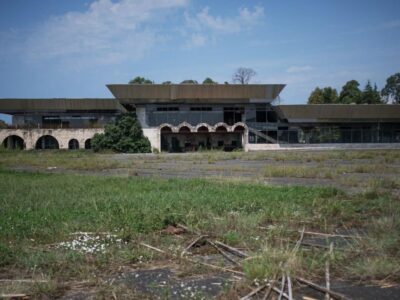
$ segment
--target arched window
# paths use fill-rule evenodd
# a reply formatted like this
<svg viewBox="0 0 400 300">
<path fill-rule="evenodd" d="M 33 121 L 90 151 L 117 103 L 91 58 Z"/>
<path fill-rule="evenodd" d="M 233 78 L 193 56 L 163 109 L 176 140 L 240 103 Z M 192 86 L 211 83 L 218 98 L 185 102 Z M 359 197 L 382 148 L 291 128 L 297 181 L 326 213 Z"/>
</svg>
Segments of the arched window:
<svg viewBox="0 0 400 300">
<path fill-rule="evenodd" d="M 85 149 L 91 149 L 91 139 L 87 139 L 85 142 Z"/>
<path fill-rule="evenodd" d="M 234 132 L 237 133 L 241 133 L 245 131 L 245 130 L 244 126 L 240 125 L 239 125 L 235 127 Z"/>
<path fill-rule="evenodd" d="M 209 131 L 208 127 L 207 127 L 203 125 L 204 126 L 200 126 L 197 130 L 197 132 L 202 133 L 208 133 Z"/>
<path fill-rule="evenodd" d="M 21 150 L 25 148 L 25 144 L 23 139 L 20 137 L 16 135 L 11 135 L 4 139 L 3 143 L 3 147 L 7 149 L 14 149 Z"/>
<path fill-rule="evenodd" d="M 179 129 L 179 133 L 190 133 L 191 132 L 190 128 L 186 126 L 183 126 Z"/>
<path fill-rule="evenodd" d="M 52 136 L 48 135 L 47 135 L 40 137 L 37 141 L 35 147 L 35 149 L 59 149 L 59 144 L 57 140 L 57 139 Z"/>
<path fill-rule="evenodd" d="M 227 128 L 225 126 L 219 125 L 221 126 L 216 127 L 216 130 L 215 131 L 219 133 L 225 133 L 227 132 Z"/>
<path fill-rule="evenodd" d="M 163 126 L 160 131 L 162 133 L 172 133 L 172 131 L 171 127 L 167 126 Z"/>
<path fill-rule="evenodd" d="M 73 150 L 79 149 L 79 144 L 78 140 L 74 139 L 71 139 L 68 144 L 68 149 Z"/>
</svg>

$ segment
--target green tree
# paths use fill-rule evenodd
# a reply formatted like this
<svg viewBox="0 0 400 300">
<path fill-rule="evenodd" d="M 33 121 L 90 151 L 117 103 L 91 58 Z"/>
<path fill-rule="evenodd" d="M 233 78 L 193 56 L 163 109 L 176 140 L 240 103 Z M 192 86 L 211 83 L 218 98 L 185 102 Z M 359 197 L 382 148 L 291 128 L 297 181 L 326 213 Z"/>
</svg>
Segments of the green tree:
<svg viewBox="0 0 400 300">
<path fill-rule="evenodd" d="M 150 80 L 143 77 L 138 76 L 133 79 L 129 81 L 129 84 L 154 84 L 154 82 Z"/>
<path fill-rule="evenodd" d="M 384 103 L 381 98 L 377 88 L 376 83 L 373 88 L 369 79 L 363 91 L 362 92 L 359 104 L 380 104 Z"/>
<path fill-rule="evenodd" d="M 214 81 L 209 77 L 208 77 L 204 79 L 203 84 L 217 84 L 219 83 Z"/>
<path fill-rule="evenodd" d="M 0 129 L 6 129 L 7 127 L 7 123 L 5 121 L 1 120 L 0 121 Z"/>
<path fill-rule="evenodd" d="M 323 91 L 318 87 L 314 89 L 310 95 L 308 100 L 308 104 L 324 104 Z"/>
<path fill-rule="evenodd" d="M 382 89 L 381 94 L 385 102 L 391 102 L 395 104 L 400 104 L 400 73 L 397 73 L 387 78 L 385 87 Z"/>
<path fill-rule="evenodd" d="M 164 85 L 169 85 L 173 83 L 170 81 L 165 81 L 161 83 Z"/>
<path fill-rule="evenodd" d="M 183 84 L 197 84 L 199 83 L 195 80 L 191 79 L 186 79 L 188 80 L 184 80 L 180 83 Z"/>
<path fill-rule="evenodd" d="M 324 103 L 329 104 L 333 104 L 338 102 L 338 95 L 337 90 L 331 87 L 325 87 L 323 90 Z"/>
<path fill-rule="evenodd" d="M 335 89 L 331 87 L 326 87 L 322 89 L 318 87 L 310 94 L 308 101 L 308 104 L 330 104 L 337 103 L 338 99 L 338 95 L 336 89 Z"/>
<path fill-rule="evenodd" d="M 105 131 L 103 134 L 95 134 L 92 140 L 92 148 L 97 151 L 108 149 L 118 152 L 131 153 L 146 153 L 151 152 L 151 146 L 149 140 L 144 136 L 139 122 L 134 113 L 130 113 L 119 116 L 115 121 L 106 124 Z"/>
<path fill-rule="evenodd" d="M 354 80 L 350 80 L 343 86 L 338 99 L 338 103 L 344 104 L 359 103 L 361 99 L 361 90 L 359 89 L 359 85 L 358 81 Z"/>
</svg>

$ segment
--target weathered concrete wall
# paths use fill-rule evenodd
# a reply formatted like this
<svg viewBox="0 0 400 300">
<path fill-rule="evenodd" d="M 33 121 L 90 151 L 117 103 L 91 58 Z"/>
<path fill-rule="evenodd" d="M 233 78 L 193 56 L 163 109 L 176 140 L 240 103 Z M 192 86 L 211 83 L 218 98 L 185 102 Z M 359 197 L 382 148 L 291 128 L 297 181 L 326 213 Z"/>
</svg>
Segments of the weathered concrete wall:
<svg viewBox="0 0 400 300">
<path fill-rule="evenodd" d="M 68 149 L 68 144 L 71 139 L 76 139 L 79 143 L 79 148 L 85 148 L 85 142 L 93 137 L 97 133 L 103 133 L 105 129 L 99 128 L 95 128 L 91 129 L 0 129 L 0 143 L 3 143 L 6 138 L 13 135 L 21 137 L 24 141 L 25 147 L 26 150 L 35 149 L 36 143 L 40 137 L 47 135 L 54 137 L 58 142 L 60 149 Z"/>
<path fill-rule="evenodd" d="M 151 144 L 152 149 L 157 149 L 155 150 L 161 151 L 160 132 L 161 131 L 157 128 L 143 128 L 143 133 L 149 140 Z"/>
</svg>

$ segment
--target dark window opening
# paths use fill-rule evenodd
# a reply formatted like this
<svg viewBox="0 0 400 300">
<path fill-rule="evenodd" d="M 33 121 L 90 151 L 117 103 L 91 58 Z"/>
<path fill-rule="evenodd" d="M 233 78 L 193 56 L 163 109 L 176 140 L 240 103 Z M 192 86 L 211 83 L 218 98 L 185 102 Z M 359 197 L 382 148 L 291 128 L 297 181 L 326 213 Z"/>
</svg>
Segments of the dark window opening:
<svg viewBox="0 0 400 300">
<path fill-rule="evenodd" d="M 272 111 L 268 111 L 267 114 L 267 116 L 268 122 L 275 123 L 279 120 L 278 119 L 276 112 Z"/>
<path fill-rule="evenodd" d="M 267 112 L 265 111 L 256 111 L 256 122 L 260 122 L 264 123 L 267 122 Z"/>
<path fill-rule="evenodd" d="M 35 148 L 38 149 L 59 149 L 59 146 L 58 141 L 52 136 L 46 135 L 41 137 L 40 137 L 36 143 Z"/>
<path fill-rule="evenodd" d="M 224 110 L 224 122 L 229 125 L 232 125 L 238 122 L 242 122 L 242 114 L 244 113 L 244 109 L 241 107 L 225 107 Z"/>
<path fill-rule="evenodd" d="M 75 139 L 71 139 L 68 144 L 68 149 L 73 150 L 79 149 L 79 142 Z"/>
<path fill-rule="evenodd" d="M 212 111 L 212 107 L 191 107 L 190 110 L 193 111 Z"/>
<path fill-rule="evenodd" d="M 91 139 L 87 139 L 85 142 L 85 149 L 91 149 Z"/>
<path fill-rule="evenodd" d="M 179 107 L 157 107 L 157 111 L 179 111 Z"/>
</svg>

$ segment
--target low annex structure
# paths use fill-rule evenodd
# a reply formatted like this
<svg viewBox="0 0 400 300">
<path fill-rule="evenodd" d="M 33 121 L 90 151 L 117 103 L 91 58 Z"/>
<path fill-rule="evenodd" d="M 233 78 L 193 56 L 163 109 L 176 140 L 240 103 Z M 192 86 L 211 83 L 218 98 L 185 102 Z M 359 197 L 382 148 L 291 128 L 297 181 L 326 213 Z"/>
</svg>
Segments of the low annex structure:
<svg viewBox="0 0 400 300">
<path fill-rule="evenodd" d="M 12 115 L 12 124 L 6 129 L 0 129 L 0 142 L 7 148 L 34 149 L 67 149 L 90 148 L 90 142 L 94 134 L 103 132 L 106 124 L 121 114 L 128 112 L 135 112 L 145 135 L 149 138 L 153 149 L 170 152 L 181 152 L 217 148 L 230 151 L 240 147 L 247 151 L 268 149 L 285 144 L 378 143 L 400 143 L 400 105 L 326 105 L 273 105 L 285 85 L 281 84 L 167 84 L 111 84 L 107 86 L 115 98 L 107 99 L 0 99 L 0 113 Z"/>
</svg>

